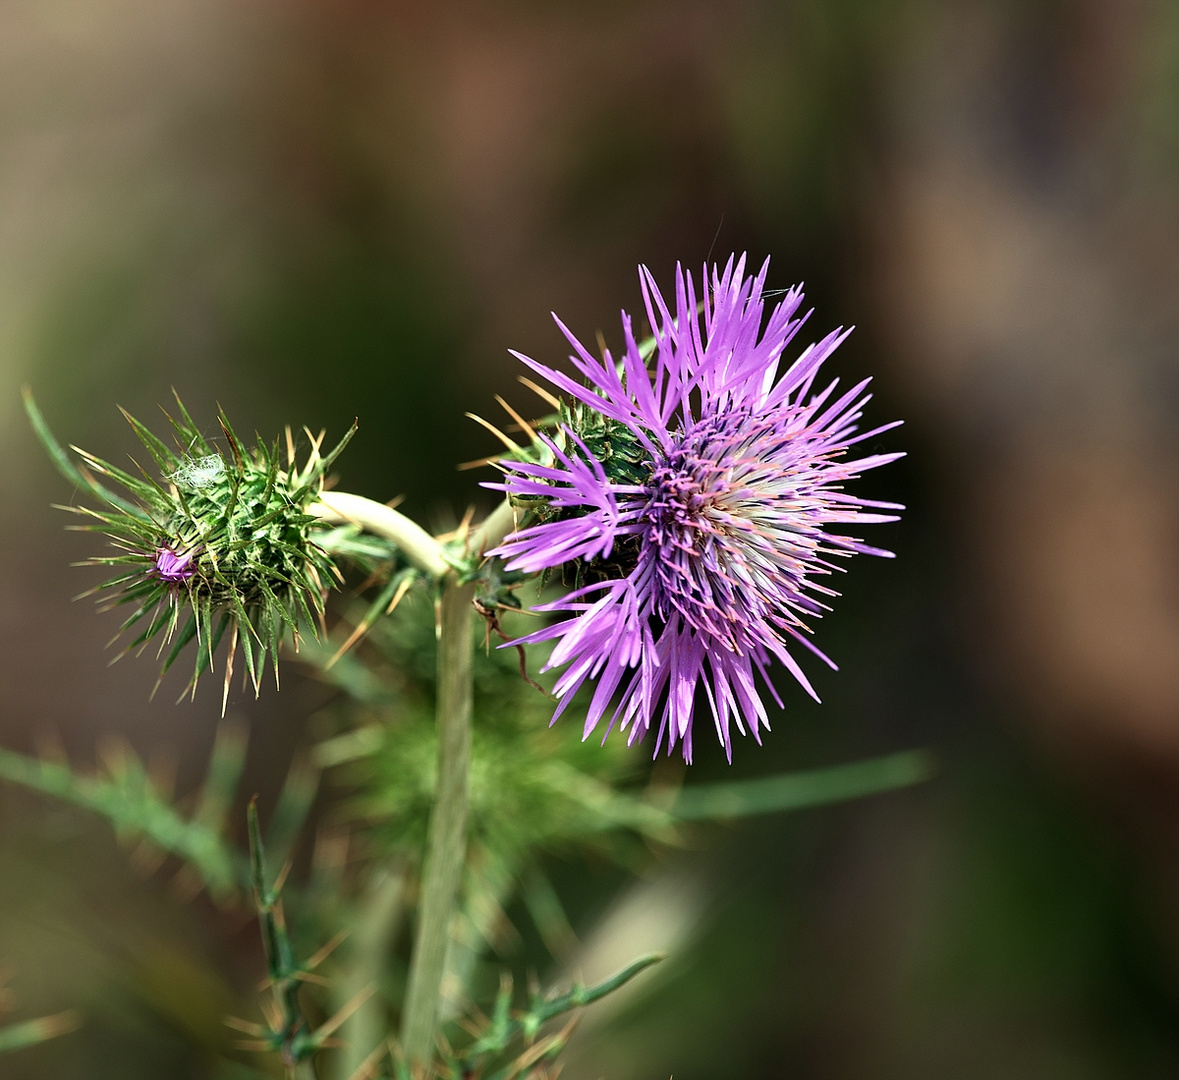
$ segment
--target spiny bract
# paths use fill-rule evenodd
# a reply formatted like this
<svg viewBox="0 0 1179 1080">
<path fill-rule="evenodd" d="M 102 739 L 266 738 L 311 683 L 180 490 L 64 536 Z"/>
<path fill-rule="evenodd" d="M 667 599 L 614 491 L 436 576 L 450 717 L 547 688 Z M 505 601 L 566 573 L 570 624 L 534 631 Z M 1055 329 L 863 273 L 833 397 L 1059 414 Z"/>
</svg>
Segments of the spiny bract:
<svg viewBox="0 0 1179 1080">
<path fill-rule="evenodd" d="M 137 463 L 138 477 L 76 447 L 83 468 L 77 469 L 53 438 L 30 397 L 27 403 L 35 428 L 61 470 L 80 487 L 98 497 L 103 507 L 68 506 L 92 521 L 83 528 L 108 535 L 118 554 L 90 558 L 86 564 L 116 567 L 120 573 L 93 589 L 108 607 L 134 605 L 118 634 L 134 634 L 124 653 L 160 637 L 164 674 L 189 642 L 198 641 L 191 692 L 228 630 L 229 636 L 222 703 L 223 711 L 239 643 L 256 694 L 268 654 L 278 678 L 278 650 L 285 633 L 297 642 L 302 628 L 315 632 L 330 581 L 339 574 L 330 556 L 315 542 L 316 517 L 307 512 L 322 490 L 325 473 L 350 439 L 356 425 L 329 454 L 319 453 L 323 436 L 313 437 L 304 465 L 297 467 L 293 440 L 288 428 L 284 456 L 279 440 L 246 450 L 221 411 L 218 419 L 224 450 L 206 440 L 177 396 L 178 418 L 165 413 L 173 429 L 175 451 L 124 410 L 125 416 L 157 466 L 158 479 Z M 131 495 L 130 500 L 105 486 L 111 480 Z"/>
</svg>

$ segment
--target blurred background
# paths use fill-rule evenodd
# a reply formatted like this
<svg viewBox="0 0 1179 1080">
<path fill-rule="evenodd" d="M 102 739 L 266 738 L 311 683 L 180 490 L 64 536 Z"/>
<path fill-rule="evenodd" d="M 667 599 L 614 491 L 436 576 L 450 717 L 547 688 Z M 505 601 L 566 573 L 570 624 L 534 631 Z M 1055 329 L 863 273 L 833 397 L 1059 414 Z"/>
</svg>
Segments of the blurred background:
<svg viewBox="0 0 1179 1080">
<path fill-rule="evenodd" d="M 492 414 L 494 392 L 535 413 L 507 348 L 559 363 L 565 351 L 547 312 L 617 345 L 619 308 L 638 311 L 637 263 L 669 284 L 676 261 L 772 256 L 771 287 L 806 281 L 813 338 L 842 323 L 859 327 L 832 363 L 842 377 L 876 376 L 870 420 L 907 420 L 881 443 L 911 456 L 868 480 L 867 491 L 909 504 L 903 523 L 873 532 L 899 559 L 857 561 L 817 638 L 843 671 L 810 668 L 824 705 L 792 689 L 765 748 L 740 741 L 732 768 L 701 738 L 693 778 L 748 777 L 929 744 L 943 762 L 938 779 L 910 792 L 706 832 L 629 894 L 631 936 L 671 934 L 674 955 L 646 994 L 582 1027 L 566 1077 L 1008 1078 L 1174 1076 L 1179 1059 L 1179 7 L 1164 0 L 661 0 L 420 4 L 358 0 L 5 0 L 0 5 L 0 429 L 4 586 L 0 593 L 0 740 L 24 752 L 55 742 L 84 764 L 116 737 L 175 765 L 178 791 L 202 774 L 218 717 L 214 692 L 174 707 L 180 675 L 152 701 L 153 663 L 107 664 L 116 621 L 69 599 L 95 580 L 69 564 L 92 550 L 48 504 L 72 498 L 28 432 L 17 389 L 28 381 L 58 435 L 116 462 L 135 445 L 116 403 L 148 421 L 174 385 L 197 418 L 223 403 L 238 428 L 271 436 L 287 421 L 338 435 L 358 415 L 361 431 L 339 466 L 341 483 L 442 527 L 488 495 L 453 464 L 490 453 L 488 437 L 462 413 Z M 260 975 L 254 930 L 198 901 L 178 905 L 166 877 L 140 878 L 101 824 L 8 789 L 0 791 L 0 959 L 22 1016 L 82 1007 L 84 1029 L 4 1062 L 17 1078 L 206 1077 L 223 1016 Z M 271 798 L 325 692 L 290 669 L 282 693 L 230 699 L 251 726 L 250 785 Z M 591 865 L 559 867 L 563 895 L 586 898 L 580 931 L 591 940 L 620 881 Z M 196 1004 L 168 991 L 179 984 L 203 988 Z"/>
</svg>

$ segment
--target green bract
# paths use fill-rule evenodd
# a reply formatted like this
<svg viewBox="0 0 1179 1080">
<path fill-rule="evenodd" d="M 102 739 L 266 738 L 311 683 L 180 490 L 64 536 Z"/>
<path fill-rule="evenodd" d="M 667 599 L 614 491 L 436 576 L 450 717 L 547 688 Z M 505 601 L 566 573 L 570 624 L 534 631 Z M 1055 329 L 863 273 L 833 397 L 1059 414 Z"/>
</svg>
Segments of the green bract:
<svg viewBox="0 0 1179 1080">
<path fill-rule="evenodd" d="M 36 431 L 64 476 L 100 500 L 101 508 L 67 507 L 91 520 L 83 529 L 107 534 L 118 554 L 91 558 L 86 564 L 119 568 L 116 575 L 94 589 L 109 607 L 134 606 L 119 634 L 134 634 L 124 653 L 161 637 L 162 676 L 190 641 L 199 642 L 190 687 L 191 692 L 228 630 L 229 638 L 223 693 L 223 711 L 239 643 L 256 694 L 267 655 L 272 658 L 277 682 L 279 644 L 288 632 L 297 645 L 302 628 L 315 633 L 328 585 L 338 572 L 329 556 L 314 540 L 318 519 L 308 512 L 322 490 L 325 473 L 350 439 L 356 425 L 329 454 L 320 454 L 322 435 L 310 438 L 310 449 L 302 467 L 296 466 L 294 441 L 288 428 L 284 453 L 279 441 L 246 450 L 221 412 L 218 417 L 223 450 L 206 441 L 177 396 L 178 419 L 168 414 L 176 447 L 175 451 L 129 414 L 123 412 L 159 471 L 158 479 L 138 464 L 138 477 L 75 447 L 83 467 L 78 469 L 50 433 L 30 395 L 25 403 Z M 125 489 L 130 499 L 107 488 L 107 479 Z"/>
<path fill-rule="evenodd" d="M 577 447 L 565 436 L 564 428 L 574 433 L 601 465 L 609 482 L 618 484 L 639 485 L 647 482 L 650 475 L 650 456 L 633 430 L 626 425 L 610 418 L 578 401 L 567 403 L 562 400 L 559 414 L 561 426 L 554 437 L 565 453 L 580 457 Z"/>
</svg>

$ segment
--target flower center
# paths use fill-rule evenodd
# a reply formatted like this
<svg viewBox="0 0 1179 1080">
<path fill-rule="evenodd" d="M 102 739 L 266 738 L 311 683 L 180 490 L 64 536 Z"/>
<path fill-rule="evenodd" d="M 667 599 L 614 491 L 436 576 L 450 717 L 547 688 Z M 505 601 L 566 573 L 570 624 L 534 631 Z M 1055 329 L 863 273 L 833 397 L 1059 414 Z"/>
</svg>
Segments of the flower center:
<svg viewBox="0 0 1179 1080">
<path fill-rule="evenodd" d="M 754 550 L 753 524 L 742 514 L 744 485 L 734 477 L 734 462 L 715 422 L 694 429 L 654 467 L 650 481 L 643 549 L 644 560 L 657 583 L 656 614 L 665 621 L 677 614 L 688 624 L 730 651 L 744 653 L 755 641 L 750 635 L 751 623 L 767 607 L 749 563 Z"/>
<path fill-rule="evenodd" d="M 169 584 L 182 584 L 194 575 L 195 569 L 192 563 L 193 552 L 189 551 L 182 554 L 178 554 L 168 547 L 160 547 L 155 553 L 153 573 L 162 581 Z"/>
</svg>

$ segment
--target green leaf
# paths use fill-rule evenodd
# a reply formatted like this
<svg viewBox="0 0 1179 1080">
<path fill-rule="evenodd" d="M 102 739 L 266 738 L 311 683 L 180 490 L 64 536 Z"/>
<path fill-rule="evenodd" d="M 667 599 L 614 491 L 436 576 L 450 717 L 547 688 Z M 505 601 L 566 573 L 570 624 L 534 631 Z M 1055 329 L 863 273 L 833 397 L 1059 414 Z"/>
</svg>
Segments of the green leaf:
<svg viewBox="0 0 1179 1080">
<path fill-rule="evenodd" d="M 144 516 L 141 508 L 121 498 L 93 479 L 82 474 L 73 463 L 59 442 L 54 437 L 36 403 L 30 388 L 26 386 L 22 391 L 26 413 L 36 435 L 60 474 L 77 488 L 91 491 L 109 503 L 136 517 Z"/>
<path fill-rule="evenodd" d="M 229 812 L 238 789 L 247 754 L 247 733 L 241 725 L 223 720 L 218 727 L 204 784 L 192 820 L 207 829 L 220 835 L 224 832 Z"/>
<path fill-rule="evenodd" d="M 198 625 L 195 615 L 190 615 L 184 627 L 181 631 L 168 655 L 163 662 L 160 674 L 160 680 L 169 669 L 177 658 L 179 654 L 185 647 L 197 634 Z"/>
<path fill-rule="evenodd" d="M 212 453 L 212 449 L 203 438 L 175 389 L 173 389 L 173 395 L 176 401 L 183 423 L 177 421 L 161 405 L 161 410 L 173 428 L 180 440 L 187 444 L 184 452 L 191 455 L 194 451 L 201 456 L 206 456 Z"/>
<path fill-rule="evenodd" d="M 142 423 L 120 406 L 120 411 L 150 454 L 163 475 L 168 476 L 175 471 L 179 461 L 171 449 L 156 436 Z"/>
<path fill-rule="evenodd" d="M 80 1025 L 80 1016 L 75 1012 L 71 1011 L 50 1016 L 17 1023 L 0 1028 L 0 1054 L 29 1047 L 74 1030 Z"/>
<path fill-rule="evenodd" d="M 319 790 L 320 780 L 320 771 L 306 760 L 297 757 L 290 768 L 271 817 L 267 831 L 266 844 L 277 856 L 280 865 L 284 865 L 290 857 L 298 836 L 302 830 Z"/>
<path fill-rule="evenodd" d="M 514 1018 L 510 1017 L 511 984 L 506 981 L 502 984 L 493 1012 L 493 1018 L 487 1030 L 461 1055 L 470 1068 L 480 1061 L 503 1053 L 515 1038 L 532 1039 L 546 1022 L 564 1013 L 593 1003 L 623 986 L 642 971 L 663 959 L 660 954 L 648 954 L 637 959 L 611 977 L 592 987 L 576 984 L 567 992 L 548 999 L 534 998 L 528 1009 Z M 513 1067 L 509 1065 L 488 1075 L 488 1080 L 506 1076 Z"/>
<path fill-rule="evenodd" d="M 680 790 L 669 811 L 673 817 L 686 821 L 714 820 L 801 809 L 830 804 L 906 787 L 930 779 L 936 773 L 936 759 L 928 750 L 910 750 L 844 765 L 790 773 L 761 779 L 686 787 Z"/>
<path fill-rule="evenodd" d="M 356 433 L 358 428 L 358 422 L 355 418 L 350 428 L 333 449 L 323 456 L 321 465 L 317 471 L 321 473 L 327 470 L 340 455 L 352 439 Z"/>
<path fill-rule="evenodd" d="M 60 799 L 104 817 L 120 835 L 143 836 L 161 849 L 182 859 L 196 869 L 215 900 L 224 899 L 234 891 L 240 879 L 240 869 L 219 833 L 198 820 L 186 820 L 166 801 L 156 793 L 145 771 L 137 762 L 126 758 L 119 775 L 108 778 L 76 774 L 68 765 L 34 758 L 0 748 L 0 778 Z"/>
</svg>

